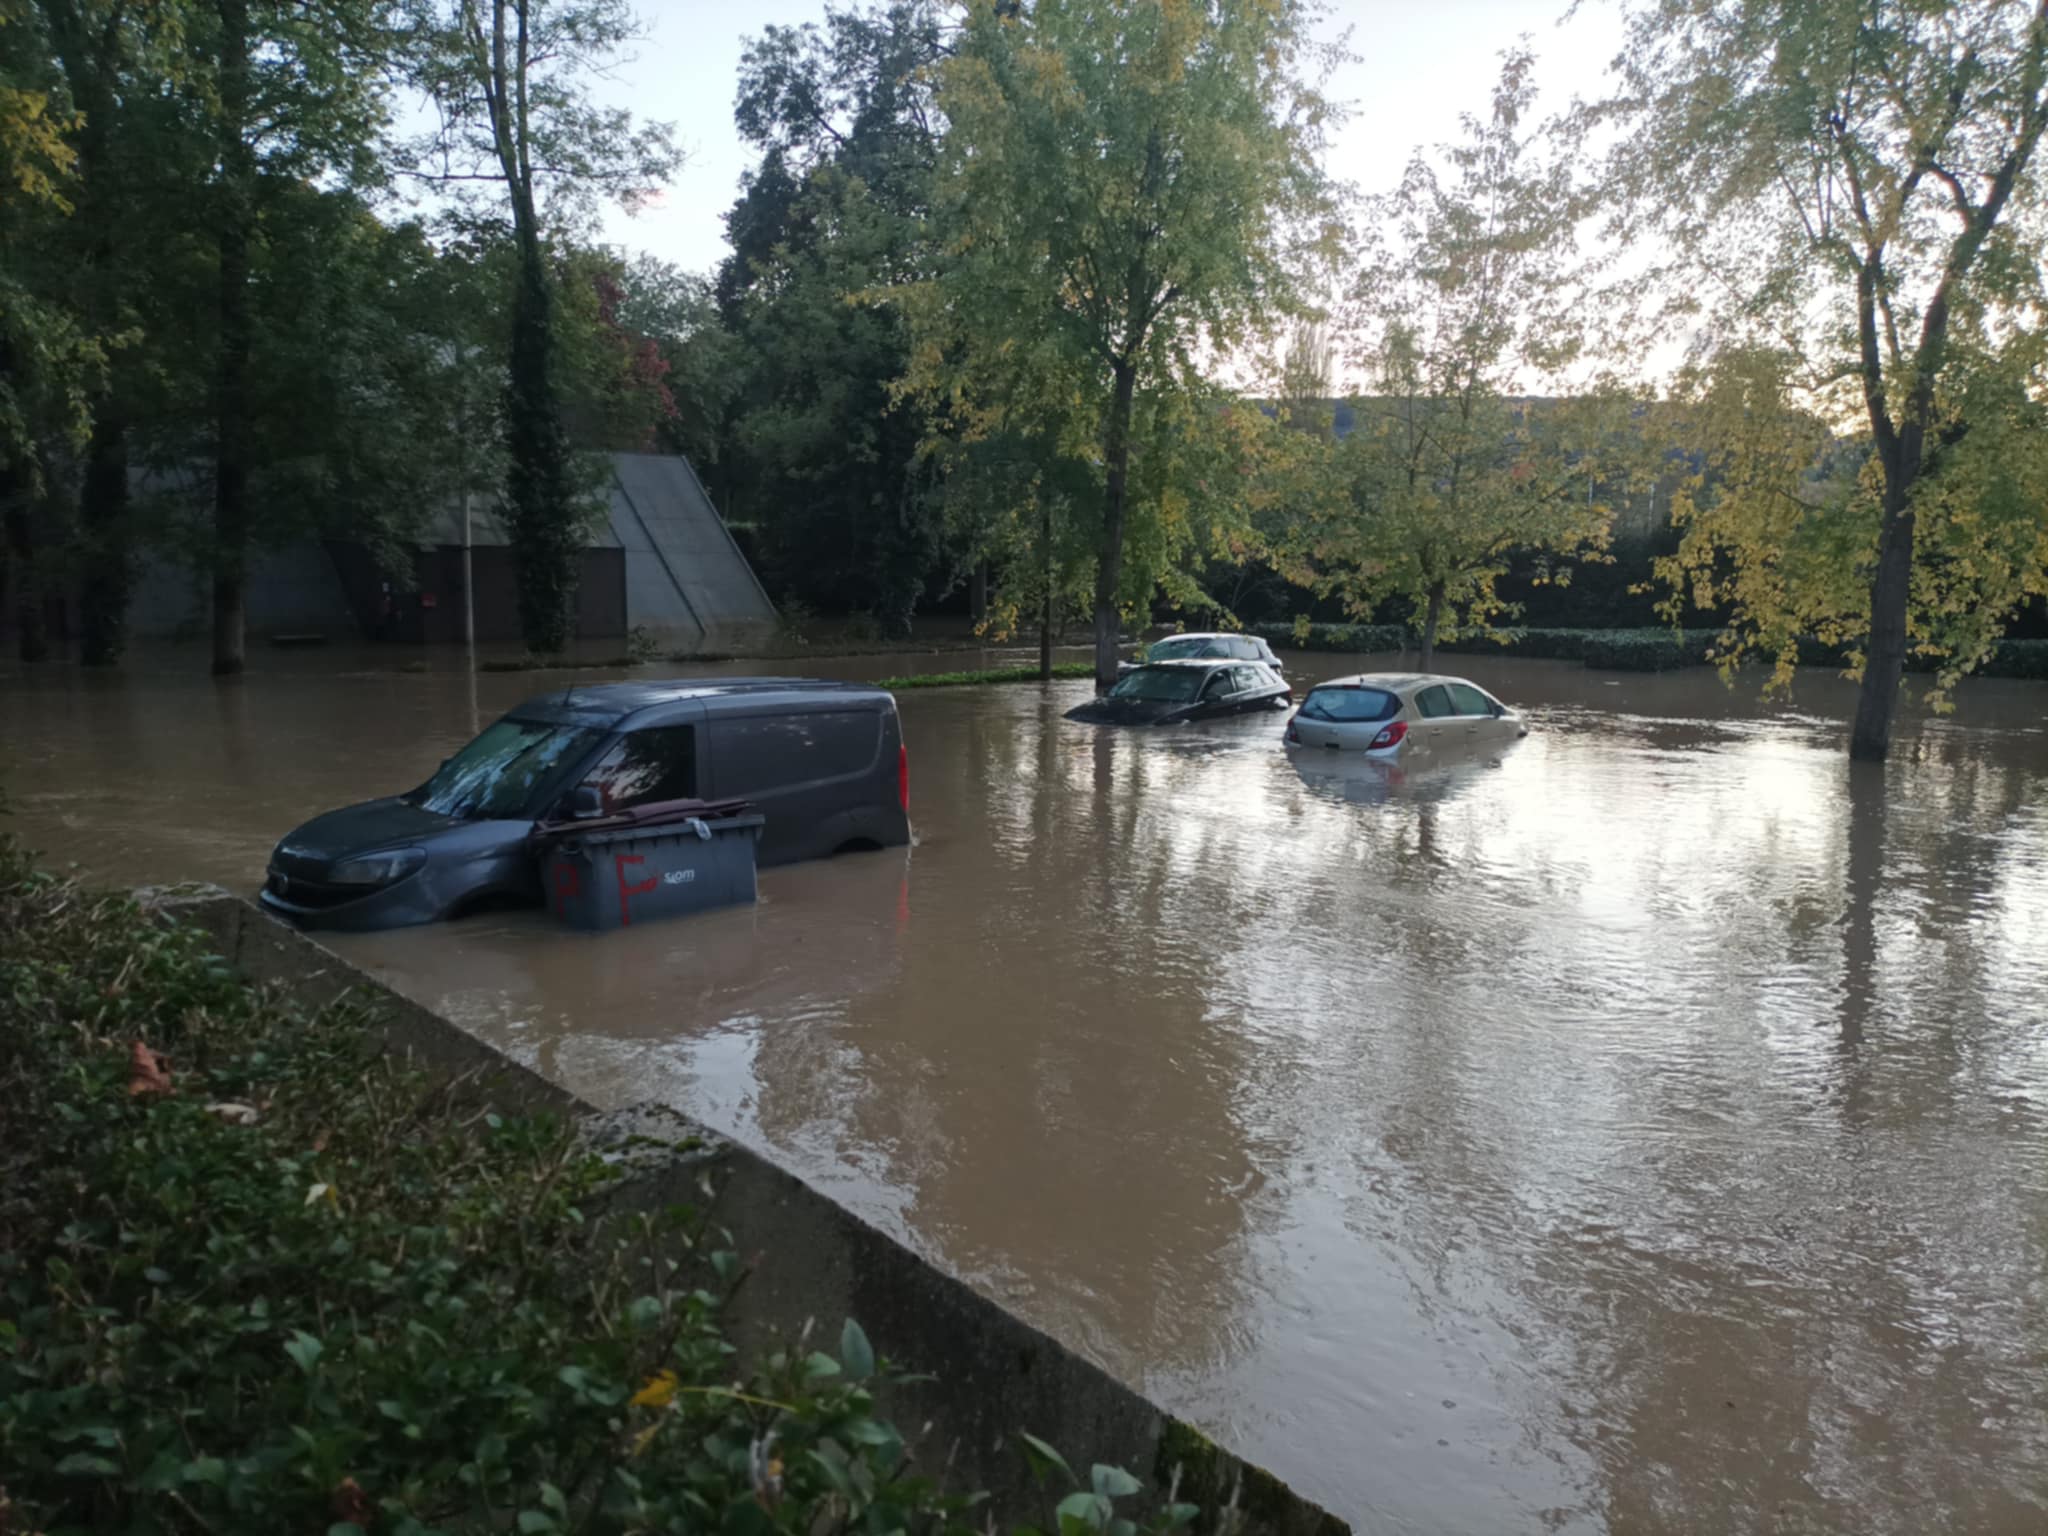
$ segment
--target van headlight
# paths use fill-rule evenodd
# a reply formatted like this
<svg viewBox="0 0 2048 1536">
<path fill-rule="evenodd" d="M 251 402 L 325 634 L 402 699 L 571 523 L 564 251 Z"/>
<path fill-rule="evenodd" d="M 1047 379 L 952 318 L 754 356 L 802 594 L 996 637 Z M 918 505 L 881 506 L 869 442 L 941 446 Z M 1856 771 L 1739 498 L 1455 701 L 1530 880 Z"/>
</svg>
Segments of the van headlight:
<svg viewBox="0 0 2048 1536">
<path fill-rule="evenodd" d="M 427 860 L 426 849 L 411 847 L 368 854 L 346 860 L 331 867 L 327 877 L 328 882 L 337 885 L 376 887 L 391 884 L 418 870 Z"/>
</svg>

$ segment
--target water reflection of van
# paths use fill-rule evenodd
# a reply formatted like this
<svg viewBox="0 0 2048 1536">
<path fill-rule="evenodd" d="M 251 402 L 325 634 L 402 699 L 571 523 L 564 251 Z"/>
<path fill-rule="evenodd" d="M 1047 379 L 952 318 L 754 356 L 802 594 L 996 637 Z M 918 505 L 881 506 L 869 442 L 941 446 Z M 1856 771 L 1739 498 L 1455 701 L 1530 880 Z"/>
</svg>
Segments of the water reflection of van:
<svg viewBox="0 0 2048 1536">
<path fill-rule="evenodd" d="M 653 803 L 686 799 L 751 801 L 766 817 L 757 858 L 766 865 L 908 842 L 908 762 L 894 700 L 885 690 L 846 682 L 742 678 L 611 684 L 569 689 L 525 702 L 491 725 L 416 790 L 327 813 L 292 831 L 276 846 L 261 899 L 267 908 L 308 926 L 367 930 L 431 921 L 487 907 L 538 902 L 541 890 L 527 838 L 539 820 L 608 815 Z"/>
</svg>

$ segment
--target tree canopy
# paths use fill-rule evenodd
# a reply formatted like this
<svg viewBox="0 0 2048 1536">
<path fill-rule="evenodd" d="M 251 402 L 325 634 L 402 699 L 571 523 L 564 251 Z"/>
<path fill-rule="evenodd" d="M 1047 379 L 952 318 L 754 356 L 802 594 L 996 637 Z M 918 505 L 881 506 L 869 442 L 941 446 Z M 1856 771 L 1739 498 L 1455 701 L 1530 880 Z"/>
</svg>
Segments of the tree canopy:
<svg viewBox="0 0 2048 1536">
<path fill-rule="evenodd" d="M 2042 133 L 2048 126 L 2048 8 L 2032 0 L 1661 0 L 1631 10 L 1620 94 L 1604 111 L 1621 132 L 1611 175 L 1617 231 L 1661 238 L 1669 257 L 1646 280 L 1665 296 L 1664 320 L 1696 331 L 1703 356 L 1693 382 L 1730 479 L 1721 493 L 1686 505 L 1687 543 L 1669 572 L 1705 600 L 1731 603 L 1730 655 L 1761 647 L 1788 673 L 1801 632 L 1844 636 L 1862 684 L 1850 750 L 1861 758 L 1885 755 L 1903 665 L 1910 651 L 1939 658 L 1947 682 L 1979 661 L 2021 598 L 2048 589 L 2036 415 L 2043 382 Z M 1801 406 L 1838 430 L 1859 429 L 1871 456 L 1861 475 L 1822 480 L 1787 451 L 1778 410 Z"/>
<path fill-rule="evenodd" d="M 1149 556 L 1164 548 L 1167 480 L 1133 460 L 1177 439 L 1168 397 L 1205 394 L 1204 360 L 1233 354 L 1304 306 L 1307 267 L 1335 236 L 1319 152 L 1329 111 L 1308 74 L 1322 57 L 1308 35 L 1309 10 L 1297 0 L 1214 0 L 1132 5 L 1116 0 L 1043 0 L 1029 7 L 968 8 L 955 51 L 940 64 L 938 106 L 946 122 L 934 184 L 934 217 L 942 243 L 935 274 L 903 291 L 915 334 L 907 387 L 934 406 L 934 430 L 971 438 L 1020 421 L 1051 432 L 1059 452 L 1099 463 L 1100 487 L 1088 509 L 1096 540 L 1094 620 L 1098 685 L 1114 680 L 1121 618 L 1152 591 L 1161 568 L 1151 559 L 1126 564 L 1133 531 Z M 1141 396 L 1157 431 L 1141 429 Z"/>
<path fill-rule="evenodd" d="M 1581 331 L 1572 263 L 1576 145 L 1532 124 L 1534 57 L 1518 50 L 1507 56 L 1487 117 L 1465 116 L 1463 138 L 1442 150 L 1443 170 L 1418 153 L 1395 191 L 1366 205 L 1361 241 L 1366 255 L 1351 285 L 1349 311 L 1353 353 L 1369 392 L 1353 402 L 1353 430 L 1328 456 L 1332 485 L 1307 497 L 1289 543 L 1297 571 L 1363 617 L 1389 598 L 1403 600 L 1415 617 L 1427 666 L 1443 625 L 1480 624 L 1502 607 L 1495 588 L 1514 553 L 1574 556 L 1596 552 L 1606 543 L 1609 512 L 1601 480 L 1617 475 L 1610 456 L 1615 397 L 1565 373 L 1580 357 Z"/>
</svg>

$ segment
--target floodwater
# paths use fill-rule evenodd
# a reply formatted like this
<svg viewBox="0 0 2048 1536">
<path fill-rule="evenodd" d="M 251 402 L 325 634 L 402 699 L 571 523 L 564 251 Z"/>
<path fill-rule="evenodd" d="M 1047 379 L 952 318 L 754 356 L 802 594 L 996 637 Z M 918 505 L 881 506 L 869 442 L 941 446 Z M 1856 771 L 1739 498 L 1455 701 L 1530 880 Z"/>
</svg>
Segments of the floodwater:
<svg viewBox="0 0 2048 1536">
<path fill-rule="evenodd" d="M 1818 678 L 1769 709 L 1705 671 L 1625 679 L 1559 663 L 1447 661 L 1533 715 L 1533 735 L 1504 752 L 1398 781 L 1278 750 L 1279 716 L 1141 735 L 1064 723 L 1084 684 L 905 693 L 916 847 L 765 872 L 759 906 L 597 937 L 557 931 L 536 913 L 336 942 L 352 958 L 600 1102 L 661 1098 L 758 1147 L 1372 1532 L 2024 1532 L 2048 1520 L 2048 688 L 1973 682 L 1941 721 L 1914 707 L 1888 767 L 1853 772 L 1843 759 L 1848 687 Z M 275 836 L 319 808 L 417 781 L 481 718 L 559 678 L 349 670 L 347 658 L 273 658 L 238 686 L 215 688 L 188 657 L 125 680 L 0 673 L 6 788 L 24 837 L 110 881 L 210 878 L 253 889 Z M 843 675 L 962 665 L 958 656 L 814 665 Z"/>
</svg>

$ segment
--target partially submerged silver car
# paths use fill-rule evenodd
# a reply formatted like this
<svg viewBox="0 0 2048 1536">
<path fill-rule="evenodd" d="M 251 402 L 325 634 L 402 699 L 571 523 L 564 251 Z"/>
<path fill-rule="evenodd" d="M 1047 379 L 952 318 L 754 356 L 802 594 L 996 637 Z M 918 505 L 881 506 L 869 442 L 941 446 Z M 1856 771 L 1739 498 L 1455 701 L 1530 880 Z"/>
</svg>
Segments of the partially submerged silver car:
<svg viewBox="0 0 2048 1536">
<path fill-rule="evenodd" d="M 1394 761 L 1511 741 L 1528 734 L 1528 725 L 1522 715 L 1477 686 L 1461 678 L 1432 674 L 1374 673 L 1327 680 L 1310 690 L 1288 725 L 1284 737 L 1287 747 L 1359 751 L 1379 760 Z"/>
<path fill-rule="evenodd" d="M 1162 637 L 1141 648 L 1142 659 L 1118 663 L 1121 673 L 1147 663 L 1194 660 L 1238 660 L 1255 662 L 1266 667 L 1284 679 L 1284 666 L 1269 644 L 1256 635 L 1215 632 L 1189 632 Z"/>
</svg>

